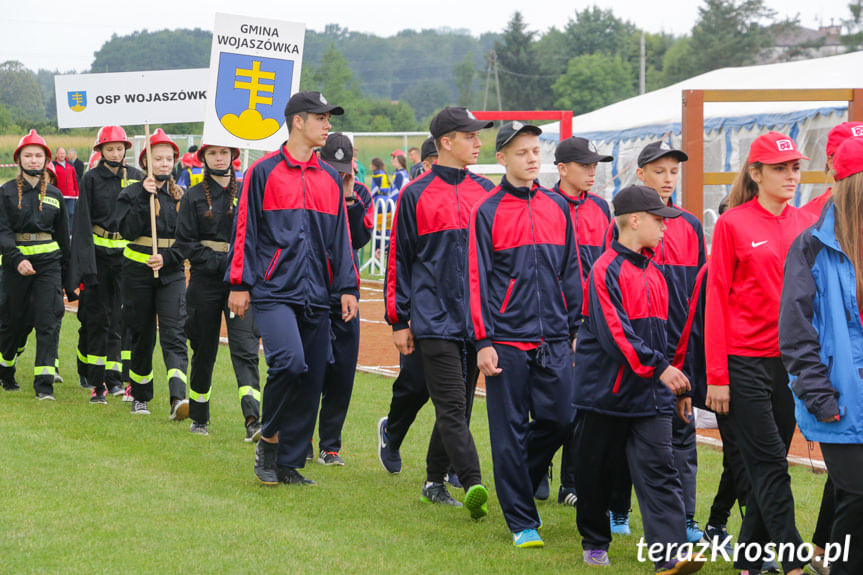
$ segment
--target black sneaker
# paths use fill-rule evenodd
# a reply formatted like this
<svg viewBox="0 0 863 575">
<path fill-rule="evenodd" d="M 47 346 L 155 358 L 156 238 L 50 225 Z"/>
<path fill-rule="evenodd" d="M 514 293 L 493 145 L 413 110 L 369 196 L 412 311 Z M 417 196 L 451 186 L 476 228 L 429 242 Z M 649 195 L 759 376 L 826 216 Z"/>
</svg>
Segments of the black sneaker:
<svg viewBox="0 0 863 575">
<path fill-rule="evenodd" d="M 576 507 L 577 499 L 577 495 L 575 489 L 561 486 L 559 490 L 558 496 L 557 500 L 558 504 L 567 505 L 567 506 Z"/>
<path fill-rule="evenodd" d="M 279 481 L 277 470 L 277 466 L 278 444 L 264 441 L 260 441 L 256 444 L 254 470 L 256 476 L 261 483 L 265 485 L 277 485 Z"/>
<path fill-rule="evenodd" d="M 193 421 L 190 427 L 190 433 L 195 434 L 207 436 L 208 434 L 207 423 L 198 423 Z"/>
<path fill-rule="evenodd" d="M 95 388 L 95 386 L 89 383 L 84 375 L 79 375 L 79 384 L 81 388 L 86 390 L 90 390 Z"/>
<path fill-rule="evenodd" d="M 543 501 L 547 500 L 550 496 L 550 481 L 552 477 L 552 465 L 550 464 L 546 474 L 543 477 L 537 487 L 534 495 L 535 499 Z"/>
<path fill-rule="evenodd" d="M 387 426 L 388 418 L 384 417 L 379 420 L 377 425 L 378 445 L 378 452 L 379 460 L 386 471 L 392 474 L 398 474 L 401 469 L 402 463 L 399 451 L 398 449 L 391 447 L 386 428 Z"/>
<path fill-rule="evenodd" d="M 147 402 L 134 400 L 132 402 L 131 413 L 134 415 L 149 415 L 150 413 Z"/>
<path fill-rule="evenodd" d="M 463 489 L 463 486 L 460 481 L 457 474 L 451 466 L 444 478 L 446 483 L 449 483 L 449 485 L 456 489 Z"/>
<path fill-rule="evenodd" d="M 311 440 L 308 446 L 306 454 L 306 461 L 313 461 L 314 459 L 314 450 L 313 443 Z"/>
<path fill-rule="evenodd" d="M 55 401 L 55 396 L 51 393 L 38 393 L 36 398 L 40 401 L 44 401 L 47 400 L 51 401 Z"/>
<path fill-rule="evenodd" d="M 324 465 L 331 466 L 331 465 L 344 466 L 345 464 L 344 460 L 339 456 L 338 452 L 332 451 L 321 451 L 318 460 L 318 462 Z"/>
<path fill-rule="evenodd" d="M 93 388 L 91 394 L 89 401 L 92 404 L 96 404 L 107 405 L 106 392 L 104 388 L 100 390 Z"/>
<path fill-rule="evenodd" d="M 124 395 L 125 390 L 124 387 L 118 384 L 115 384 L 109 388 L 107 393 L 112 396 L 116 397 Z"/>
<path fill-rule="evenodd" d="M 292 468 L 279 466 L 277 470 L 278 481 L 288 485 L 292 485 L 313 486 L 318 484 L 314 481 L 305 477 L 296 470 Z M 259 445 L 265 442 L 259 442 Z"/>
<path fill-rule="evenodd" d="M 444 483 L 436 482 L 431 482 L 424 485 L 421 492 L 421 501 L 427 503 L 440 504 L 457 507 L 462 507 L 462 503 L 453 498 L 448 491 Z"/>
<path fill-rule="evenodd" d="M 4 391 L 8 391 L 12 392 L 19 391 L 21 389 L 16 380 L 12 379 L 12 381 L 2 380 L 2 387 Z"/>
<path fill-rule="evenodd" d="M 259 442 L 261 435 L 261 426 L 256 420 L 246 426 L 246 434 L 244 440 L 246 442 Z"/>
</svg>

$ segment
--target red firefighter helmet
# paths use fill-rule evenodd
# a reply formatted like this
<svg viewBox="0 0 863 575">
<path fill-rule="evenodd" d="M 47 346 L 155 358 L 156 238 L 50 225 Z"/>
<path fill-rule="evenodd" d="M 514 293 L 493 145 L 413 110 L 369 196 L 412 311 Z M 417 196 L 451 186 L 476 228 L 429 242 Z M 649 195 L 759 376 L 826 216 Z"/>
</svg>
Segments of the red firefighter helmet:
<svg viewBox="0 0 863 575">
<path fill-rule="evenodd" d="M 101 127 L 93 146 L 93 151 L 99 151 L 99 147 L 103 144 L 111 142 L 122 142 L 127 150 L 132 147 L 132 143 L 128 139 L 124 130 L 121 126 L 113 125 Z"/>
<path fill-rule="evenodd" d="M 92 169 L 96 167 L 101 159 L 101 154 L 98 150 L 91 153 L 88 162 L 88 169 Z"/>
<path fill-rule="evenodd" d="M 214 147 L 221 147 L 217 145 L 206 144 L 202 144 L 196 152 L 196 156 L 197 160 L 203 164 L 204 160 L 204 155 L 207 148 Z M 229 148 L 231 151 L 232 162 L 238 159 L 241 151 L 237 148 Z"/>
<path fill-rule="evenodd" d="M 51 162 L 52 157 L 52 153 L 45 140 L 37 133 L 35 129 L 31 129 L 28 135 L 21 138 L 17 147 L 13 154 L 13 161 L 17 163 L 20 151 L 23 147 L 30 145 L 36 145 L 41 147 L 45 150 L 46 156 L 46 165 Z"/>
<path fill-rule="evenodd" d="M 194 153 L 187 152 L 182 155 L 181 160 L 182 163 L 189 168 L 196 168 L 202 167 L 201 161 L 199 161 Z"/>
<path fill-rule="evenodd" d="M 56 170 L 52 162 L 47 162 L 46 168 L 50 175 L 49 183 L 55 186 L 57 179 Z"/>
<path fill-rule="evenodd" d="M 174 149 L 174 158 L 175 162 L 179 154 L 179 148 L 168 136 L 161 128 L 157 128 L 150 138 L 150 146 L 151 148 L 159 144 L 168 144 Z M 144 158 L 146 157 L 146 145 L 141 151 L 138 162 L 140 167 L 143 169 L 145 168 Z"/>
</svg>

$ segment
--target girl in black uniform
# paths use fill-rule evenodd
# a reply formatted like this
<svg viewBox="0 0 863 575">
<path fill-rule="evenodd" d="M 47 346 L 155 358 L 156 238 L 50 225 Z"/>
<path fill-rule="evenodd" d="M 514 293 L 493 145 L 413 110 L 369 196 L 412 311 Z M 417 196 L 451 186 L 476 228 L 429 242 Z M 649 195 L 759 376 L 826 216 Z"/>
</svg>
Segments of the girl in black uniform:
<svg viewBox="0 0 863 575">
<path fill-rule="evenodd" d="M 100 129 L 93 150 L 101 153 L 101 160 L 95 168 L 86 172 L 81 181 L 79 198 L 73 221 L 70 273 L 72 285 L 83 284 L 78 309 L 78 318 L 81 324 L 79 332 L 78 359 L 81 387 L 92 387 L 90 402 L 96 404 L 106 404 L 106 394 L 117 396 L 124 394 L 121 372 L 120 282 L 124 248 L 128 243 L 120 235 L 114 216 L 118 196 L 124 187 L 144 178 L 140 170 L 125 165 L 123 159 L 131 144 L 121 126 L 106 126 Z"/>
<path fill-rule="evenodd" d="M 123 238 L 129 241 L 123 252 L 121 283 L 123 305 L 123 322 L 129 338 L 131 353 L 129 368 L 133 399 L 131 413 L 136 414 L 149 414 L 148 403 L 153 397 L 153 379 L 152 362 L 158 318 L 159 336 L 169 381 L 170 420 L 179 420 L 187 417 L 189 408 L 186 393 L 187 348 L 183 328 L 185 317 L 185 289 L 184 256 L 174 245 L 179 203 L 184 191 L 172 180 L 171 172 L 179 153 L 177 146 L 160 128 L 150 138 L 152 162 L 152 175 L 123 189 L 118 198 L 114 219 Z M 149 203 L 150 194 L 155 195 L 156 228 L 159 250 L 153 255 Z M 139 165 L 146 170 L 146 149 L 139 155 Z M 154 277 L 154 271 L 159 271 L 158 277 Z"/>
<path fill-rule="evenodd" d="M 239 156 L 239 149 L 204 144 L 197 152 L 197 159 L 203 163 L 204 177 L 202 182 L 190 188 L 181 201 L 175 245 L 191 263 L 190 281 L 186 295 L 187 315 L 185 330 L 193 351 L 190 376 L 190 401 L 191 433 L 208 435 L 209 407 L 213 369 L 218 349 L 222 315 L 226 321 L 231 358 L 239 389 L 239 397 L 246 430 L 245 442 L 257 441 L 260 436 L 260 393 L 258 363 L 259 339 L 251 310 L 242 318 L 230 313 L 227 306 L 229 290 L 223 280 L 227 266 L 227 256 L 238 195 L 236 177 L 231 162 Z"/>
<path fill-rule="evenodd" d="M 0 380 L 5 390 L 19 390 L 13 374 L 19 347 L 35 326 L 37 340 L 34 373 L 34 387 L 38 400 L 54 400 L 53 388 L 61 322 L 64 311 L 63 288 L 69 249 L 68 219 L 61 192 L 49 182 L 46 166 L 51 158 L 51 152 L 43 138 L 33 130 L 19 142 L 12 159 L 20 166 L 18 176 L 0 187 L 0 247 L 3 253 L 3 283 L 5 297 L 0 328 Z M 71 300 L 75 299 L 75 294 L 68 290 Z"/>
</svg>

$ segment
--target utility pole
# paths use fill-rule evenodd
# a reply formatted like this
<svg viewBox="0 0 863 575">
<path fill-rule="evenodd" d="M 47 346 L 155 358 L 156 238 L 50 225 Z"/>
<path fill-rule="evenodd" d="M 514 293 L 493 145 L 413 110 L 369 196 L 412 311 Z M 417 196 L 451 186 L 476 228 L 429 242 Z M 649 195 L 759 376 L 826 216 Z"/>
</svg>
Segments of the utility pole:
<svg viewBox="0 0 863 575">
<path fill-rule="evenodd" d="M 491 60 L 493 52 L 489 52 L 487 55 L 487 76 L 485 86 L 485 90 L 483 104 L 483 110 L 487 110 L 487 102 L 489 87 L 491 71 Z"/>
<path fill-rule="evenodd" d="M 499 80 L 498 71 L 498 60 L 495 51 L 492 52 L 494 63 L 494 71 L 496 87 L 497 96 L 498 104 L 498 110 L 502 112 L 502 101 L 501 97 Z"/>
<path fill-rule="evenodd" d="M 640 65 L 639 88 L 639 94 L 644 94 L 646 90 L 646 59 L 645 36 L 644 30 L 641 31 L 640 48 Z"/>
</svg>

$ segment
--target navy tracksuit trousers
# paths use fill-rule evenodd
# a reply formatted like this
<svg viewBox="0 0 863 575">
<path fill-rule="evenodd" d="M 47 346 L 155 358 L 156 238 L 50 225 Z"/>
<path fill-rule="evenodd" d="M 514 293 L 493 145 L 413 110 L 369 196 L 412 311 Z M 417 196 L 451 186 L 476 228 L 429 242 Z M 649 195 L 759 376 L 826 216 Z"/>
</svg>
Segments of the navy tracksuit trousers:
<svg viewBox="0 0 863 575">
<path fill-rule="evenodd" d="M 339 452 L 341 445 L 341 434 L 348 410 L 352 393 L 358 357 L 360 329 L 359 314 L 349 322 L 344 322 L 341 317 L 341 305 L 330 308 L 330 323 L 333 334 L 332 347 L 333 362 L 327 364 L 320 407 L 318 431 L 320 439 L 319 444 L 320 451 L 331 452 Z"/>
<path fill-rule="evenodd" d="M 509 345 L 497 344 L 498 364 L 503 373 L 486 379 L 487 407 L 496 492 L 508 527 L 515 533 L 527 529 L 536 529 L 540 523 L 533 496 L 536 488 L 545 473 L 552 458 L 571 432 L 574 413 L 573 405 L 572 352 L 567 341 L 549 343 L 544 361 L 538 358 L 538 350 L 523 351 Z"/>
<path fill-rule="evenodd" d="M 261 336 L 268 369 L 267 381 L 262 396 L 262 436 L 269 438 L 279 434 L 278 465 L 295 469 L 304 467 L 308 448 L 313 436 L 326 366 L 331 356 L 330 324 L 327 310 L 318 310 L 277 303 L 253 303 L 256 323 Z"/>
<path fill-rule="evenodd" d="M 627 461 L 641 512 L 645 538 L 648 545 L 656 543 L 681 545 L 686 541 L 685 518 L 681 483 L 675 467 L 672 443 L 672 414 L 659 414 L 647 417 L 626 417 L 579 410 L 577 418 L 576 454 L 579 464 L 576 470 L 577 510 L 577 524 L 584 549 L 607 549 L 611 540 L 610 525 L 607 513 L 613 485 L 614 473 L 619 470 L 618 462 L 623 459 Z"/>
</svg>

